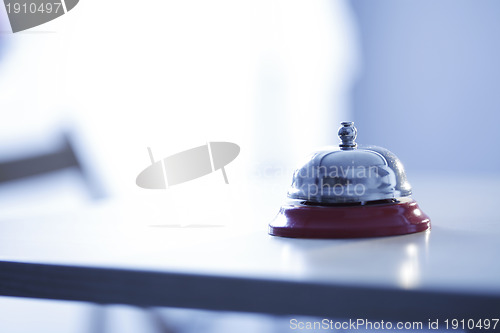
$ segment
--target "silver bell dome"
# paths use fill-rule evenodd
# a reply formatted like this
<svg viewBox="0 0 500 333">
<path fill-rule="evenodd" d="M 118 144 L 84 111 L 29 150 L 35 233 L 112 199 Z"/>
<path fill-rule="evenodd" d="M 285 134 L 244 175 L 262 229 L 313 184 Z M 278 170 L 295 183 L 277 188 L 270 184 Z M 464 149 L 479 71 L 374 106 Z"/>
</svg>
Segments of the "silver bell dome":
<svg viewBox="0 0 500 333">
<path fill-rule="evenodd" d="M 304 165 L 295 171 L 291 188 L 288 193 L 289 198 L 307 204 L 320 205 L 357 203 L 364 204 L 373 202 L 394 200 L 411 195 L 411 186 L 407 180 L 403 165 L 393 153 L 386 149 L 375 146 L 358 146 L 355 142 L 357 131 L 352 122 L 342 122 L 338 132 L 341 142 L 338 147 L 328 150 L 324 150 L 313 153 Z"/>
</svg>

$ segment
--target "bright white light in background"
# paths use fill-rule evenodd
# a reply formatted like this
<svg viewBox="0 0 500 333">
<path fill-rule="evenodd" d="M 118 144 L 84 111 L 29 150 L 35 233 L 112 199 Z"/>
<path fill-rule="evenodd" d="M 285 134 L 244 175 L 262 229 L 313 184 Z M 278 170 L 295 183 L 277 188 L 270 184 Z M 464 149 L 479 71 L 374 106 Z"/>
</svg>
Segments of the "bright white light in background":
<svg viewBox="0 0 500 333">
<path fill-rule="evenodd" d="M 158 159 L 212 141 L 230 141 L 241 145 L 241 155 L 227 173 L 233 182 L 245 178 L 249 166 L 273 163 L 290 164 L 319 146 L 334 142 L 338 121 L 348 115 L 348 91 L 356 63 L 353 25 L 344 1 L 244 1 L 189 1 L 185 2 L 151 1 L 146 4 L 126 1 L 107 1 L 98 3 L 82 2 L 77 10 L 78 20 L 74 18 L 72 33 L 68 33 L 63 54 L 66 61 L 66 94 L 68 104 L 77 109 L 79 118 L 95 148 L 99 149 L 99 159 L 115 189 L 122 193 L 137 190 L 134 182 L 136 174 L 144 168 L 148 159 L 146 147 L 151 145 Z"/>
<path fill-rule="evenodd" d="M 61 35 L 54 32 L 55 24 L 44 25 L 44 33 L 33 31 L 14 34 L 3 32 L 2 37 L 8 42 L 8 49 L 4 51 L 0 65 L 0 114 L 1 118 L 0 129 L 0 154 L 3 158 L 6 153 L 10 155 L 13 146 L 25 141 L 27 148 L 31 144 L 36 145 L 39 141 L 50 140 L 51 133 L 64 121 L 64 115 L 62 111 L 64 98 L 61 94 L 62 82 L 60 74 L 62 69 L 61 64 L 61 57 L 58 53 L 64 45 L 61 42 Z M 0 12 L 5 9 L 0 5 Z M 59 130 L 56 135 L 60 135 Z"/>
<path fill-rule="evenodd" d="M 96 165 L 103 173 L 113 194 L 135 194 L 142 190 L 135 186 L 135 176 L 150 163 L 146 147 L 151 146 L 157 159 L 212 141 L 231 141 L 241 146 L 241 155 L 227 170 L 230 183 L 246 180 L 255 166 L 268 165 L 288 166 L 319 146 L 336 143 L 338 121 L 349 118 L 348 93 L 356 66 L 355 33 L 351 16 L 345 1 L 158 1 L 141 2 L 111 0 L 98 2 L 82 1 L 72 12 L 36 29 L 56 32 L 52 34 L 29 34 L 19 37 L 18 50 L 3 71 L 8 72 L 7 79 L 1 78 L 2 94 L 19 94 L 2 107 L 12 119 L 12 133 L 24 133 L 29 137 L 31 129 L 58 127 L 61 118 L 71 119 L 93 151 Z M 211 175 L 217 183 L 221 175 Z"/>
</svg>

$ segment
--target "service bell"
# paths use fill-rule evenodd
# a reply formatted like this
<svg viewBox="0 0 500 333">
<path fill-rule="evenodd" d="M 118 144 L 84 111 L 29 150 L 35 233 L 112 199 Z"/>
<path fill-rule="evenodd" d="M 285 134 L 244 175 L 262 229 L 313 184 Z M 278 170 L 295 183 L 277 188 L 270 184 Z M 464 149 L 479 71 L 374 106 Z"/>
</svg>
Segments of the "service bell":
<svg viewBox="0 0 500 333">
<path fill-rule="evenodd" d="M 351 122 L 342 122 L 338 132 L 341 142 L 338 147 L 313 153 L 308 159 L 306 163 L 294 172 L 292 184 L 288 192 L 286 204 L 282 206 L 277 216 L 270 224 L 269 234 L 277 236 L 307 238 L 352 238 L 397 235 L 419 232 L 430 229 L 430 218 L 421 211 L 416 201 L 411 198 L 412 190 L 401 162 L 393 153 L 386 149 L 375 146 L 358 146 L 355 141 L 358 132 Z"/>
</svg>

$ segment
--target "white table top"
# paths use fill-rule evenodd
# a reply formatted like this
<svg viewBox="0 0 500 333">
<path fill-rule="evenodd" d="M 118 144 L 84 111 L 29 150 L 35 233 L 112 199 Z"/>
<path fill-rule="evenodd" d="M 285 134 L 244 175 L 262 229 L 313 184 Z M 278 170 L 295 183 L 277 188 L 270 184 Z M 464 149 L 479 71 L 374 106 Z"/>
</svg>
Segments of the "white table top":
<svg viewBox="0 0 500 333">
<path fill-rule="evenodd" d="M 105 202 L 74 213 L 30 218 L 0 220 L 0 261 L 100 268 L 113 268 L 137 271 L 180 273 L 190 275 L 295 283 L 293 288 L 302 283 L 310 285 L 358 287 L 384 291 L 438 293 L 492 297 L 497 310 L 500 305 L 500 267 L 497 257 L 500 252 L 500 218 L 497 214 L 499 178 L 484 177 L 473 179 L 451 176 L 410 178 L 414 186 L 415 198 L 424 212 L 431 216 L 432 230 L 428 232 L 392 237 L 334 240 L 292 239 L 273 237 L 267 234 L 267 224 L 275 215 L 284 196 L 282 185 L 259 179 L 251 186 L 215 186 L 210 193 L 199 191 L 204 200 L 195 204 L 180 199 L 197 184 L 178 191 L 164 192 L 147 192 L 128 201 Z"/>
</svg>

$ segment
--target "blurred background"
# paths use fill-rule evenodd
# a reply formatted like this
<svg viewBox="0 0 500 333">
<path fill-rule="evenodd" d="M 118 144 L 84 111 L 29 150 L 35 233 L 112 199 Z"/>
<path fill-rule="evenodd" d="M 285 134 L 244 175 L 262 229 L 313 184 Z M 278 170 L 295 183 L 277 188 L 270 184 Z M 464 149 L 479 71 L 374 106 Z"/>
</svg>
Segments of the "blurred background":
<svg viewBox="0 0 500 333">
<path fill-rule="evenodd" d="M 500 13 L 500 4 L 495 1 L 442 0 L 437 2 L 429 1 L 353 1 L 349 2 L 358 26 L 362 62 L 360 74 L 351 90 L 352 114 L 363 135 L 363 142 L 371 142 L 386 147 L 395 152 L 405 164 L 408 172 L 445 173 L 460 173 L 477 176 L 484 173 L 497 174 L 500 170 L 500 156 L 494 147 L 500 143 L 500 132 L 494 128 L 499 121 L 500 95 L 500 42 L 496 36 L 500 30 L 500 23 L 497 18 Z"/>
<path fill-rule="evenodd" d="M 413 184 L 419 179 L 438 179 L 454 173 L 464 179 L 481 180 L 500 175 L 499 132 L 495 126 L 500 119 L 500 39 L 500 2 L 493 0 L 400 1 L 396 0 L 262 1 L 153 1 L 141 2 L 110 0 L 103 2 L 81 1 L 76 8 L 56 20 L 23 32 L 11 34 L 4 6 L 0 11 L 0 218 L 22 218 L 70 211 L 108 200 L 138 200 L 152 195 L 135 185 L 135 178 L 149 163 L 148 146 L 157 159 L 213 141 L 237 142 L 242 154 L 226 168 L 231 186 L 245 190 L 254 183 L 271 182 L 276 184 L 276 208 L 284 196 L 294 168 L 304 156 L 320 147 L 337 144 L 337 130 L 341 120 L 354 120 L 358 129 L 358 143 L 387 147 L 403 161 Z M 214 173 L 185 187 L 158 194 L 169 200 L 186 197 L 194 187 L 207 199 L 207 206 L 232 195 L 223 185 L 222 175 Z M 0 299 L 0 306 L 14 312 L 34 307 L 38 313 L 61 307 L 81 314 L 93 311 L 90 305 Z M 11 316 L 8 321 L 1 310 L 0 332 L 29 331 Z M 278 331 L 271 317 L 250 317 L 264 331 Z M 72 331 L 61 322 L 42 321 L 48 331 Z M 227 317 L 208 315 L 202 319 L 214 323 Z M 177 331 L 193 331 L 187 320 Z M 86 330 L 71 320 L 73 329 Z M 222 195 L 210 199 L 213 190 Z"/>
</svg>

